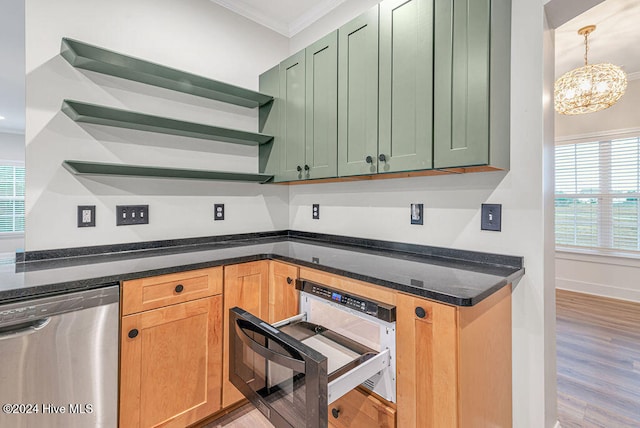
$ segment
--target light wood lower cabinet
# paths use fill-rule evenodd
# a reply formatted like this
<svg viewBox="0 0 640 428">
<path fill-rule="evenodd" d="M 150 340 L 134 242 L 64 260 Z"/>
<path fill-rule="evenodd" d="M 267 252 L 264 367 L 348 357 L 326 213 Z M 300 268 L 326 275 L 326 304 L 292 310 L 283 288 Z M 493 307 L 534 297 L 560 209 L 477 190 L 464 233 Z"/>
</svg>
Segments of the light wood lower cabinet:
<svg viewBox="0 0 640 428">
<path fill-rule="evenodd" d="M 511 326 L 511 286 L 506 286 L 501 290 L 473 307 L 454 307 L 399 293 L 397 299 L 397 427 L 418 427 L 425 428 L 456 427 L 472 428 L 512 426 Z"/>
<path fill-rule="evenodd" d="M 217 295 L 122 317 L 121 327 L 120 424 L 121 428 L 166 427 L 183 427 L 195 422 L 219 410 L 221 401 L 222 325 L 222 296 Z"/>
<path fill-rule="evenodd" d="M 392 406 L 385 403 L 369 393 L 358 388 L 356 388 L 329 405 L 329 412 L 328 416 L 329 426 L 335 428 L 392 428 L 396 427 L 396 411 Z"/>
<path fill-rule="evenodd" d="M 299 292 L 295 287 L 295 281 L 298 277 L 299 267 L 292 265 L 274 261 L 269 261 L 269 291 L 268 322 L 273 323 L 299 314 Z"/>
<path fill-rule="evenodd" d="M 236 306 L 241 308 L 264 320 L 268 319 L 269 289 L 269 260 L 259 261 L 227 266 L 224 267 L 224 333 L 223 382 L 223 390 L 222 407 L 228 407 L 245 398 L 229 380 L 229 310 Z"/>
</svg>

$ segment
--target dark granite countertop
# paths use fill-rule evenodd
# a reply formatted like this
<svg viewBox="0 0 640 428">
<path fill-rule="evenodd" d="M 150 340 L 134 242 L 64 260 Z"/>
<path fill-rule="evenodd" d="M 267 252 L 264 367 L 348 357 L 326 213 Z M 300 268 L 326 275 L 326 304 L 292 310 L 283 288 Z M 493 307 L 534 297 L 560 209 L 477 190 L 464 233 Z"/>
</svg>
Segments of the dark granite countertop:
<svg viewBox="0 0 640 428">
<path fill-rule="evenodd" d="M 143 243 L 32 252 L 21 255 L 22 263 L 0 265 L 0 303 L 107 286 L 125 280 L 195 269 L 267 259 L 280 260 L 364 281 L 446 303 L 461 306 L 472 306 L 524 274 L 522 257 L 508 256 L 384 241 L 292 231 L 271 232 Z"/>
</svg>

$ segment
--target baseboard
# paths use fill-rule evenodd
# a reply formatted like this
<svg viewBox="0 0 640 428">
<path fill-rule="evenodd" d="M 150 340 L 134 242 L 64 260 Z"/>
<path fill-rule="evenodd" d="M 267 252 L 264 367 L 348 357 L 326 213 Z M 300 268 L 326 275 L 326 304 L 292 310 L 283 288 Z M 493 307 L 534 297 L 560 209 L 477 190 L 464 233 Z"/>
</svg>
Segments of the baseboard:
<svg viewBox="0 0 640 428">
<path fill-rule="evenodd" d="M 640 302 L 640 290 L 635 290 L 615 287 L 608 285 L 578 281 L 560 278 L 556 278 L 556 288 L 604 297 L 636 302 Z"/>
</svg>

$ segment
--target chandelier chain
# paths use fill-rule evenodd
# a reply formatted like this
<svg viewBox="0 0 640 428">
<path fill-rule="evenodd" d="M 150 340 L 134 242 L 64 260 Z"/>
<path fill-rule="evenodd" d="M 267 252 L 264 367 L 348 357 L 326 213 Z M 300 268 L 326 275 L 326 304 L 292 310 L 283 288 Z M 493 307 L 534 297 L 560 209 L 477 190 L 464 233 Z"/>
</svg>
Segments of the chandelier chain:
<svg viewBox="0 0 640 428">
<path fill-rule="evenodd" d="M 589 32 L 585 32 L 584 35 L 585 54 L 584 55 L 584 64 L 585 66 L 588 65 L 588 60 L 587 56 L 588 52 L 588 38 Z"/>
</svg>

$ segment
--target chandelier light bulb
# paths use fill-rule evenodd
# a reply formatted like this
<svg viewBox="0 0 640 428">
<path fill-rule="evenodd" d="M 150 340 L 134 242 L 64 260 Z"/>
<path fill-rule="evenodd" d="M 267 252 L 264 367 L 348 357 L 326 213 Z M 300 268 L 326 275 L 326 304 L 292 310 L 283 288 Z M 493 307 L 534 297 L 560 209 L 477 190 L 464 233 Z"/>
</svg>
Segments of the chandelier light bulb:
<svg viewBox="0 0 640 428">
<path fill-rule="evenodd" d="M 587 54 L 588 50 L 588 35 L 596 29 L 595 24 L 579 29 L 578 34 L 583 35 L 585 47 L 584 66 L 567 72 L 556 81 L 554 87 L 554 103 L 556 111 L 561 114 L 572 115 L 596 112 L 611 107 L 620 99 L 626 90 L 627 82 L 626 74 L 621 68 L 609 63 L 603 63 L 592 65 L 588 64 Z"/>
</svg>

